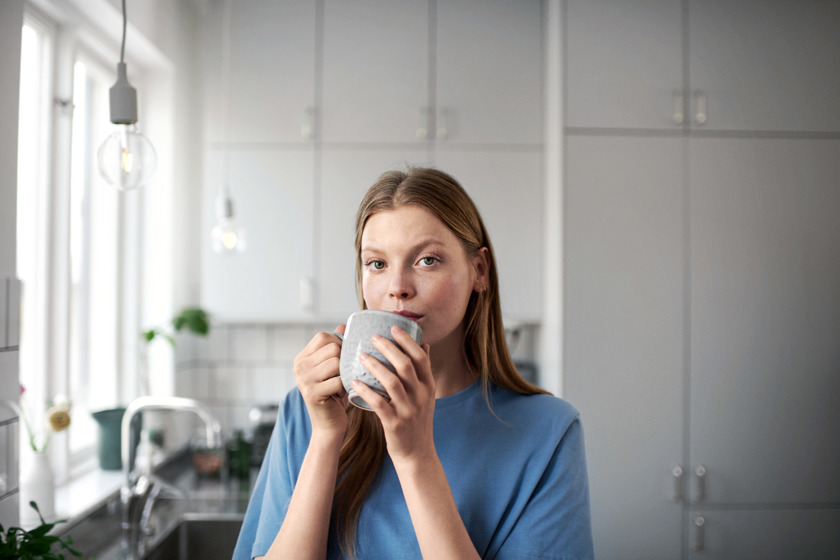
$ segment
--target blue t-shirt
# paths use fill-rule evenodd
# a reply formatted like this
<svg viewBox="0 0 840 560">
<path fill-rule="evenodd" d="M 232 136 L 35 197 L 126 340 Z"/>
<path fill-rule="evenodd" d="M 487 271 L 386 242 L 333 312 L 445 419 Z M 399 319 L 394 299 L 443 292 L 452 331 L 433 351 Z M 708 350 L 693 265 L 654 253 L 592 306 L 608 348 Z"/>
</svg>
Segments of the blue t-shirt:
<svg viewBox="0 0 840 560">
<path fill-rule="evenodd" d="M 434 441 L 458 510 L 475 547 L 482 558 L 494 560 L 544 559 L 549 560 L 588 559 L 593 557 L 589 497 L 582 428 L 577 411 L 565 401 L 549 395 L 522 395 L 490 384 L 491 413 L 484 398 L 479 380 L 464 390 L 436 401 L 434 417 Z M 282 403 L 274 431 L 250 501 L 233 559 L 242 560 L 266 554 L 280 529 L 309 442 L 311 426 L 304 402 L 298 390 L 293 388 Z M 399 481 L 391 460 L 387 457 L 360 513 L 356 542 L 356 559 L 363 560 L 422 558 Z M 335 538 L 330 539 L 327 558 L 343 559 Z"/>
</svg>

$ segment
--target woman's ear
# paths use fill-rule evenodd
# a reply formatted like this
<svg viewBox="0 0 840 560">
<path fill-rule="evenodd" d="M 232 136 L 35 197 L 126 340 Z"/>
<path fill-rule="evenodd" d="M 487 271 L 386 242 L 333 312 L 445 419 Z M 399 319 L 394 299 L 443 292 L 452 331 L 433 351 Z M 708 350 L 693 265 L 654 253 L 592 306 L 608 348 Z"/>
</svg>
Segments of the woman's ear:
<svg viewBox="0 0 840 560">
<path fill-rule="evenodd" d="M 473 290 L 480 293 L 486 289 L 489 281 L 489 277 L 490 255 L 487 247 L 481 247 L 473 260 L 473 264 L 476 275 L 475 276 Z"/>
</svg>

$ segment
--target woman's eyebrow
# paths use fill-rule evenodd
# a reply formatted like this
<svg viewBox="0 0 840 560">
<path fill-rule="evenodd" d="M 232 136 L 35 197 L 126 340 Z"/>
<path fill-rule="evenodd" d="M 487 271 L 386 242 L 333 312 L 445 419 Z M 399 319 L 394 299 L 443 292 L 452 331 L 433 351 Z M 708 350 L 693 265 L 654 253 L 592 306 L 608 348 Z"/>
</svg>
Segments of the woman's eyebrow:
<svg viewBox="0 0 840 560">
<path fill-rule="evenodd" d="M 445 244 L 434 238 L 430 238 L 426 239 L 423 239 L 407 247 L 407 252 L 418 252 L 424 249 L 435 248 L 443 248 Z M 366 245 L 361 248 L 362 253 L 367 252 L 378 253 L 387 252 L 375 245 Z"/>
</svg>

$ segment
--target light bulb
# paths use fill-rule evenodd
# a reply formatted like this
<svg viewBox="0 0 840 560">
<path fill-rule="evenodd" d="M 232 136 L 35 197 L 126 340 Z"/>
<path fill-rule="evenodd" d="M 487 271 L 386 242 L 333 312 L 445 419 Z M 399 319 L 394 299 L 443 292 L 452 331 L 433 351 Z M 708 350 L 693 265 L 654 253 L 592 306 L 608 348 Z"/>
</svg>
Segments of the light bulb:
<svg viewBox="0 0 840 560">
<path fill-rule="evenodd" d="M 222 189 L 217 196 L 216 204 L 217 222 L 211 232 L 211 246 L 214 252 L 221 254 L 232 254 L 245 251 L 247 245 L 246 234 L 244 229 L 236 225 L 234 221 L 233 202 L 226 189 Z"/>
<path fill-rule="evenodd" d="M 106 181 L 123 191 L 135 189 L 149 181 L 154 173 L 156 165 L 156 152 L 150 141 L 137 129 L 135 124 L 117 124 L 115 129 L 98 149 L 97 158 L 100 172 Z"/>
<path fill-rule="evenodd" d="M 211 231 L 211 242 L 213 251 L 219 254 L 231 254 L 244 251 L 246 247 L 246 235 L 244 229 L 238 226 L 231 220 L 222 217 Z"/>
</svg>

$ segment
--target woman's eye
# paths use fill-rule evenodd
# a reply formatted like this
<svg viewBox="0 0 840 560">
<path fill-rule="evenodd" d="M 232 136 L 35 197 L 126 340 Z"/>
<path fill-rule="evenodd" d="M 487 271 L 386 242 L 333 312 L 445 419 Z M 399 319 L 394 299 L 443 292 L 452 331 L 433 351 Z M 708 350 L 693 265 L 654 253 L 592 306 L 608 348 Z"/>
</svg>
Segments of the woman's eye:
<svg viewBox="0 0 840 560">
<path fill-rule="evenodd" d="M 373 260 L 375 261 L 369 261 L 366 266 L 371 269 L 376 270 L 382 270 L 385 266 L 383 261 Z"/>
<path fill-rule="evenodd" d="M 424 257 L 420 259 L 421 264 L 425 266 L 431 266 L 438 262 L 438 259 L 434 257 Z"/>
</svg>

